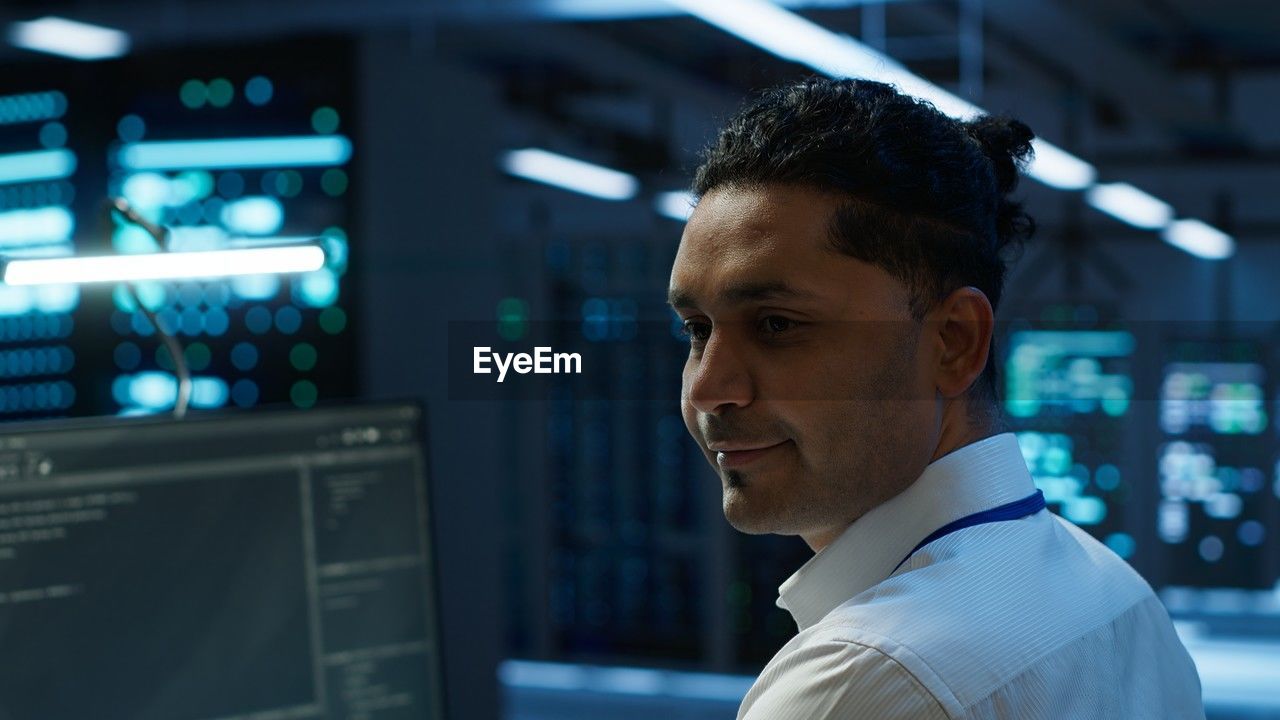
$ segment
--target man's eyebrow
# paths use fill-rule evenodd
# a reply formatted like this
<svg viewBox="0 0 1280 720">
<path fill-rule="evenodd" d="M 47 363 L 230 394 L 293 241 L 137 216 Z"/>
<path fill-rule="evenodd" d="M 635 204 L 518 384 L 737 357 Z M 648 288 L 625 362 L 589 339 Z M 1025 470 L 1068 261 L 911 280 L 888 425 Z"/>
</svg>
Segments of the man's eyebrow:
<svg viewBox="0 0 1280 720">
<path fill-rule="evenodd" d="M 719 297 L 728 304 L 738 304 L 777 299 L 810 299 L 816 297 L 814 294 L 798 289 L 783 281 L 768 281 L 764 282 L 745 282 L 729 286 Z M 675 308 L 696 308 L 698 304 L 692 293 L 674 287 L 669 290 L 668 304 Z"/>
</svg>

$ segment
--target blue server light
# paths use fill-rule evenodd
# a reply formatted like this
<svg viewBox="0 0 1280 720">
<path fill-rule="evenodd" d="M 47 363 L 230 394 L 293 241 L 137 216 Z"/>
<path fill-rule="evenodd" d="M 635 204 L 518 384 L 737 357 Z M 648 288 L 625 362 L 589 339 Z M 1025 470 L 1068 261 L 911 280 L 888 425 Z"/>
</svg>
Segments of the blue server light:
<svg viewBox="0 0 1280 720">
<path fill-rule="evenodd" d="M 136 142 L 140 140 L 145 136 L 146 130 L 146 123 L 142 118 L 135 114 L 129 114 L 122 117 L 117 123 L 117 133 L 120 139 L 126 142 Z"/>
<path fill-rule="evenodd" d="M 278 233 L 284 224 L 284 207 L 278 199 L 268 196 L 247 196 L 225 204 L 220 212 L 222 224 L 230 231 L 234 233 L 263 236 Z"/>
<path fill-rule="evenodd" d="M 328 269 L 324 269 L 301 275 L 295 285 L 296 294 L 300 303 L 309 307 L 318 308 L 326 307 L 336 302 L 339 296 L 339 279 L 337 273 Z"/>
<path fill-rule="evenodd" d="M 231 361 L 234 367 L 242 371 L 247 372 L 256 367 L 259 358 L 259 354 L 256 346 L 248 342 L 239 342 L 232 348 L 230 356 Z"/>
<path fill-rule="evenodd" d="M 40 127 L 39 133 L 39 140 L 42 146 L 46 148 L 54 149 L 63 147 L 67 141 L 67 131 L 65 126 L 59 122 L 49 122 Z"/>
<path fill-rule="evenodd" d="M 67 149 L 48 149 L 15 153 L 0 154 L 0 184 L 9 184 L 62 179 L 71 176 L 77 167 L 76 155 Z"/>
<path fill-rule="evenodd" d="M 231 398 L 235 405 L 242 408 L 254 406 L 257 402 L 259 397 L 259 391 L 256 383 L 248 379 L 240 379 L 234 383 L 231 389 Z"/>
<path fill-rule="evenodd" d="M 254 76 L 247 81 L 245 85 L 244 92 L 246 98 L 252 105 L 261 106 L 266 104 L 271 101 L 274 93 L 274 87 L 270 79 L 264 76 Z"/>
<path fill-rule="evenodd" d="M 248 300 L 270 300 L 278 295 L 281 284 L 279 278 L 271 275 L 252 275 L 239 277 L 231 280 L 231 288 L 238 297 Z"/>
<path fill-rule="evenodd" d="M 140 373 L 119 375 L 113 383 L 112 390 L 114 398 L 121 407 L 149 412 L 158 412 L 172 408 L 176 400 L 178 384 L 172 373 L 156 371 L 145 371 Z M 197 376 L 192 379 L 191 405 L 197 408 L 210 409 L 224 406 L 230 397 L 228 385 L 222 378 Z"/>
<path fill-rule="evenodd" d="M 130 170 L 222 169 L 323 166 L 341 165 L 350 159 L 352 148 L 350 140 L 343 136 L 320 136 L 236 138 L 139 142 L 126 144 L 118 152 L 117 157 L 121 166 Z"/>
<path fill-rule="evenodd" d="M 0 96 L 0 125 L 4 125 L 55 120 L 63 116 L 67 108 L 67 100 L 64 94 L 58 91 L 44 91 L 46 92 L 26 93 Z"/>
<path fill-rule="evenodd" d="M 7 250 L 16 247 L 66 242 L 70 240 L 75 228 L 75 219 L 69 208 L 61 206 L 47 206 L 38 208 L 7 210 L 0 213 L 0 248 Z"/>
</svg>

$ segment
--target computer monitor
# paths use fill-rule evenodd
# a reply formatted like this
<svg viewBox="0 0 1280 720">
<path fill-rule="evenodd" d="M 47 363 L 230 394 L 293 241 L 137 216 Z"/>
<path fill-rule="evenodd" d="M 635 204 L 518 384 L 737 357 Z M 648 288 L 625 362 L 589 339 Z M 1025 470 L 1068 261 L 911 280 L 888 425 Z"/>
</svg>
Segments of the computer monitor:
<svg viewBox="0 0 1280 720">
<path fill-rule="evenodd" d="M 441 718 L 444 706 L 421 407 L 411 404 L 379 404 L 292 411 L 256 411 L 187 419 L 113 418 L 0 427 L 0 717 L 17 720 L 78 717 L 146 719 Z"/>
<path fill-rule="evenodd" d="M 1155 457 L 1159 497 L 1155 509 L 1156 533 L 1164 547 L 1165 585 L 1191 588 L 1271 590 L 1280 580 L 1280 559 L 1273 539 L 1280 530 L 1280 505 L 1276 486 L 1267 480 L 1277 452 L 1272 419 L 1268 415 L 1267 398 L 1271 391 L 1265 342 L 1246 337 L 1169 338 L 1159 393 L 1160 444 Z"/>
<path fill-rule="evenodd" d="M 1132 422 L 1131 408 L 1134 395 L 1133 365 L 1137 343 L 1134 334 L 1121 324 L 1100 319 L 1101 312 L 1091 306 L 1062 303 L 1045 307 L 1035 322 L 1019 321 L 999 345 L 1008 350 L 1003 366 L 1005 415 L 1015 433 L 1037 487 L 1043 490 L 1050 509 L 1089 532 L 1131 563 L 1141 538 L 1134 532 L 1134 481 L 1125 470 L 1125 427 Z"/>
</svg>

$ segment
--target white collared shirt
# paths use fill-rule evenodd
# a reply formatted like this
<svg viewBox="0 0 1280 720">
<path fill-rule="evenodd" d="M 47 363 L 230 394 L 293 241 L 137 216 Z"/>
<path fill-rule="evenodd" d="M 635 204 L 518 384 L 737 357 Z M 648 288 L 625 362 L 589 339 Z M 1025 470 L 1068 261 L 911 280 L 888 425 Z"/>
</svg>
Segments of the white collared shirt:
<svg viewBox="0 0 1280 720">
<path fill-rule="evenodd" d="M 996 718 L 1015 720 L 1116 718 L 1126 720 L 1204 718 L 1199 677 L 1165 610 L 1149 586 L 1125 561 L 1077 527 L 1044 509 L 1021 519 L 975 525 L 946 535 L 920 548 L 895 571 L 895 566 L 932 532 L 962 517 L 1027 497 L 1036 491 L 1014 435 L 1006 432 L 966 446 L 931 463 L 912 486 L 859 518 L 780 586 L 778 605 L 791 613 L 800 631 L 766 666 L 740 705 L 738 720 L 924 720 Z"/>
</svg>

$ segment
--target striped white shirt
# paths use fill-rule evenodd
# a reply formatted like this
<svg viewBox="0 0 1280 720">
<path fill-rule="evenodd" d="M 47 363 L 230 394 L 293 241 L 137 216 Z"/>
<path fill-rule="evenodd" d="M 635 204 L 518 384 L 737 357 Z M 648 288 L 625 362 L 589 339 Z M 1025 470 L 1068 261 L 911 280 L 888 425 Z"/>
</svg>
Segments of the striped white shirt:
<svg viewBox="0 0 1280 720">
<path fill-rule="evenodd" d="M 953 532 L 924 545 L 894 570 L 919 542 L 942 526 L 971 514 L 1022 499 L 1036 491 L 1014 435 L 1006 432 L 966 446 L 934 461 L 911 487 L 861 517 L 781 585 L 778 605 L 791 613 L 800 631 L 768 663 L 740 705 L 738 720 L 906 719 L 925 720 L 997 718 L 1016 720 L 1117 718 L 1127 720 L 1204 718 L 1199 677 L 1165 610 L 1147 583 L 1118 556 L 1075 526 L 1044 509 L 1020 519 L 976 525 Z"/>
</svg>

